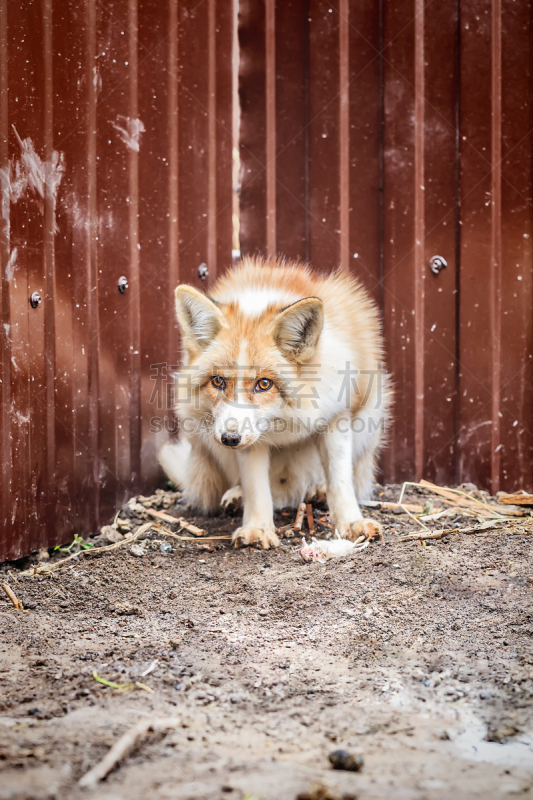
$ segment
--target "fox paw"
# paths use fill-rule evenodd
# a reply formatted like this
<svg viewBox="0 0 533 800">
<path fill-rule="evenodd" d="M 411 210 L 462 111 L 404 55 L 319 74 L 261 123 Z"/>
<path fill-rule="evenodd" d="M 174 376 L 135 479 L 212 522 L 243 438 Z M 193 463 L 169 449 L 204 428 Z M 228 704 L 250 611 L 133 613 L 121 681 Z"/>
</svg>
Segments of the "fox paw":
<svg viewBox="0 0 533 800">
<path fill-rule="evenodd" d="M 268 528 L 250 527 L 243 526 L 239 528 L 233 533 L 232 542 L 236 548 L 252 545 L 258 546 L 268 550 L 271 547 L 278 547 L 280 543 L 278 537 L 274 531 Z"/>
<path fill-rule="evenodd" d="M 335 527 L 341 537 L 354 542 L 362 537 L 367 541 L 374 539 L 381 539 L 383 536 L 383 526 L 377 521 L 370 519 L 364 519 L 349 523 L 341 524 Z"/>
<path fill-rule="evenodd" d="M 232 515 L 238 512 L 242 505 L 242 488 L 237 485 L 227 490 L 222 497 L 220 504 L 222 509 L 228 514 Z"/>
</svg>

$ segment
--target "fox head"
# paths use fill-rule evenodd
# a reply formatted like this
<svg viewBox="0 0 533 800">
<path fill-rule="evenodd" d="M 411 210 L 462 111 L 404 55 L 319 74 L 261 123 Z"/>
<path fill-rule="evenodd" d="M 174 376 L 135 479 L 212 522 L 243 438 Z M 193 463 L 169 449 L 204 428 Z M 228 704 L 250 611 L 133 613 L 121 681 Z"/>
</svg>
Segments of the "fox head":
<svg viewBox="0 0 533 800">
<path fill-rule="evenodd" d="M 317 349 L 323 328 L 324 316 L 322 301 L 314 296 L 301 299 L 286 307 L 270 306 L 259 315 L 246 314 L 237 303 L 219 304 L 189 285 L 180 285 L 176 291 L 176 313 L 181 330 L 185 365 L 176 380 L 176 405 L 182 428 L 187 433 L 198 433 L 228 447 L 243 449 L 253 444 L 262 436 L 274 444 L 278 433 L 287 429 L 287 420 L 297 418 L 313 393 L 305 373 Z"/>
</svg>

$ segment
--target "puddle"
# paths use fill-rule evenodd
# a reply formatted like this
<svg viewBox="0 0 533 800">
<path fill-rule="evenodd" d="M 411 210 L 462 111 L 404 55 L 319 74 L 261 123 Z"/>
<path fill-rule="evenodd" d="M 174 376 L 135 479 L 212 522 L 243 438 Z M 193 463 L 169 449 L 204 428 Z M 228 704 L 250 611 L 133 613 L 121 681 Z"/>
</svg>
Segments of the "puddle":
<svg viewBox="0 0 533 800">
<path fill-rule="evenodd" d="M 487 730 L 486 725 L 472 716 L 469 720 L 461 719 L 462 725 L 452 737 L 452 744 L 458 756 L 464 759 L 480 762 L 486 762 L 500 766 L 507 767 L 511 766 L 533 769 L 533 732 L 518 734 L 516 738 L 506 743 L 489 742 L 484 740 Z"/>
</svg>

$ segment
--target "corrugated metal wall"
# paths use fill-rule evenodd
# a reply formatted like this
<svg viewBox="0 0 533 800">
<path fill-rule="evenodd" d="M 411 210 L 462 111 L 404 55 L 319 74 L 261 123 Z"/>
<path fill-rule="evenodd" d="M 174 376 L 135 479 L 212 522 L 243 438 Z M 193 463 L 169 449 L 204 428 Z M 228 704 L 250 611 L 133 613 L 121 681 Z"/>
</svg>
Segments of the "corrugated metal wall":
<svg viewBox="0 0 533 800">
<path fill-rule="evenodd" d="M 241 250 L 299 256 L 326 270 L 340 265 L 358 275 L 382 307 L 389 361 L 396 383 L 395 421 L 383 463 L 387 481 L 424 476 L 439 482 L 473 481 L 489 489 L 533 488 L 532 280 L 532 0 L 335 0 L 240 0 L 241 193 Z M 149 431 L 152 416 L 161 412 L 153 394 L 159 364 L 176 362 L 177 342 L 171 291 L 180 280 L 205 288 L 231 262 L 232 210 L 232 0 L 97 0 L 0 2 L 1 348 L 0 487 L 0 557 L 14 557 L 97 527 L 131 491 L 150 491 L 158 477 L 154 454 L 161 435 Z M 429 260 L 439 254 L 448 266 L 434 275 Z M 197 276 L 201 263 L 210 267 L 207 282 Z M 36 309 L 28 301 L 34 291 L 43 297 Z M 122 275 L 130 284 L 124 294 L 117 290 Z"/>
<path fill-rule="evenodd" d="M 158 436 L 149 432 L 150 418 L 160 412 L 150 401 L 154 387 L 152 364 L 177 363 L 177 338 L 173 310 L 173 289 L 180 280 L 204 287 L 231 258 L 232 148 L 232 6 L 227 0 L 76 0 L 69 2 L 0 0 L 0 166 L 2 178 L 1 249 L 2 276 L 1 291 L 0 557 L 11 558 L 93 529 L 131 492 L 150 491 L 159 476 L 154 453 Z M 209 280 L 199 281 L 198 266 L 209 263 Z M 33 292 L 41 294 L 41 304 L 33 309 L 28 300 Z M 120 277 L 127 277 L 128 289 L 121 295 L 117 285 Z"/>
<path fill-rule="evenodd" d="M 383 463 L 387 482 L 422 477 L 448 483 L 471 481 L 489 490 L 532 488 L 533 402 L 532 239 L 532 0 L 441 0 L 436 4 L 417 0 L 241 0 L 241 157 L 244 165 L 241 204 L 241 250 L 302 256 L 321 268 L 340 266 L 355 272 L 382 307 L 389 362 L 396 385 L 395 421 Z M 433 256 L 443 256 L 448 266 L 435 275 L 429 266 Z"/>
</svg>

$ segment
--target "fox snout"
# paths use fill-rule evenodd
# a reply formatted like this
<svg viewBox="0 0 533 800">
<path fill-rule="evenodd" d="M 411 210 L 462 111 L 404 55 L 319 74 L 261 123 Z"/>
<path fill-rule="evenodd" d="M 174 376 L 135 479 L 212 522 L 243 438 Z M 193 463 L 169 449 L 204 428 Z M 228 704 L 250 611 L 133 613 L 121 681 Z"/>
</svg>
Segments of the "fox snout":
<svg viewBox="0 0 533 800">
<path fill-rule="evenodd" d="M 222 444 L 231 447 L 235 447 L 239 445 L 241 441 L 240 435 L 236 433 L 224 432 L 221 436 L 220 440 Z"/>
<path fill-rule="evenodd" d="M 260 437 L 262 432 L 257 425 L 257 420 L 253 414 L 243 413 L 245 409 L 240 410 L 225 404 L 218 409 L 219 413 L 214 414 L 213 434 L 217 442 L 226 447 L 241 450 L 253 445 Z"/>
</svg>

